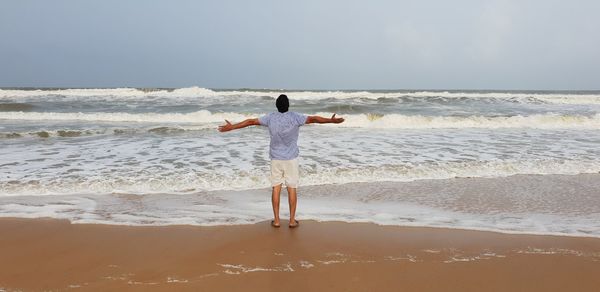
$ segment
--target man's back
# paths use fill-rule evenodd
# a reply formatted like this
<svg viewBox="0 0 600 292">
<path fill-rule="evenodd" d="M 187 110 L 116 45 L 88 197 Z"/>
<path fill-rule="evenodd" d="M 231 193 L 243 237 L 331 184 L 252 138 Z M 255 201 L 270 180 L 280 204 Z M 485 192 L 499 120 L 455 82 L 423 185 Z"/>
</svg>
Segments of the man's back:
<svg viewBox="0 0 600 292">
<path fill-rule="evenodd" d="M 261 125 L 268 127 L 271 136 L 270 147 L 271 166 L 270 177 L 272 189 L 272 201 L 274 216 L 274 220 L 270 223 L 274 227 L 280 227 L 279 208 L 279 203 L 281 188 L 285 183 L 288 193 L 288 199 L 290 207 L 290 213 L 289 228 L 295 228 L 300 224 L 295 218 L 297 196 L 296 189 L 298 185 L 299 177 L 299 170 L 297 157 L 299 153 L 297 142 L 299 134 L 299 127 L 305 124 L 316 123 L 342 123 L 344 119 L 335 117 L 335 113 L 331 118 L 326 118 L 318 116 L 307 116 L 297 113 L 288 111 L 289 101 L 286 95 L 282 94 L 276 99 L 276 106 L 279 112 L 274 112 L 258 118 L 247 119 L 234 125 L 225 119 L 226 124 L 218 127 L 219 131 L 225 132 L 250 126 Z"/>
<path fill-rule="evenodd" d="M 299 134 L 299 127 L 305 124 L 307 119 L 307 116 L 294 112 L 287 111 L 283 113 L 279 112 L 273 112 L 259 118 L 260 124 L 268 127 L 271 138 L 270 145 L 270 158 L 277 160 L 290 160 L 296 158 L 299 153 L 297 142 Z"/>
</svg>

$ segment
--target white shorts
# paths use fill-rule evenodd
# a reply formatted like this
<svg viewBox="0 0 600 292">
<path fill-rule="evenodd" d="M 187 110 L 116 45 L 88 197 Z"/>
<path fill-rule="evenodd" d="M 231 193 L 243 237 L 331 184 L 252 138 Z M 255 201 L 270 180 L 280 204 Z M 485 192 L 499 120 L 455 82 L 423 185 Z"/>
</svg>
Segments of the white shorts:
<svg viewBox="0 0 600 292">
<path fill-rule="evenodd" d="M 271 160 L 271 167 L 270 180 L 272 186 L 276 186 L 285 183 L 285 187 L 297 188 L 299 181 L 299 169 L 298 158 L 290 160 Z"/>
</svg>

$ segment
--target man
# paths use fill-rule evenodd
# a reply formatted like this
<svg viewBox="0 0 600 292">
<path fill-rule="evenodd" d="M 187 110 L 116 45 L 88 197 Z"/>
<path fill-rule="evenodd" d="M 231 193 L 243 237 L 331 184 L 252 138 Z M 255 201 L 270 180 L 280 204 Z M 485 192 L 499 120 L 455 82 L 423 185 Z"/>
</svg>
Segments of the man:
<svg viewBox="0 0 600 292">
<path fill-rule="evenodd" d="M 274 215 L 274 220 L 270 223 L 274 227 L 280 227 L 279 208 L 281 185 L 285 183 L 287 189 L 290 212 L 289 228 L 296 228 L 300 223 L 295 219 L 295 215 L 297 200 L 297 189 L 299 178 L 298 158 L 299 150 L 297 144 L 299 132 L 299 127 L 305 124 L 316 123 L 341 123 L 345 120 L 342 118 L 336 118 L 335 114 L 330 118 L 326 118 L 318 116 L 307 116 L 294 112 L 288 112 L 289 101 L 287 96 L 282 94 L 276 99 L 276 106 L 279 112 L 273 112 L 259 118 L 247 119 L 239 123 L 233 124 L 226 120 L 226 124 L 218 127 L 218 131 L 224 132 L 255 125 L 260 125 L 268 127 L 270 135 L 270 147 L 271 169 L 270 179 L 272 187 L 272 204 Z"/>
</svg>

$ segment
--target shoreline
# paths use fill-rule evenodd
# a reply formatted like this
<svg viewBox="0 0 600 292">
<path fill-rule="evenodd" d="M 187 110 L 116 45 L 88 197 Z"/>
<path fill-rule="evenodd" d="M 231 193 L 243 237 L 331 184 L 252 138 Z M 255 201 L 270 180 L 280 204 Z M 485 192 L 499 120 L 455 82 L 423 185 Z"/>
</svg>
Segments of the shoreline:
<svg viewBox="0 0 600 292">
<path fill-rule="evenodd" d="M 336 220 L 318 220 L 310 218 L 301 221 L 308 221 L 320 224 L 352 224 L 367 225 L 376 227 L 391 228 L 407 228 L 441 230 L 464 232 L 474 232 L 491 233 L 501 235 L 526 236 L 537 236 L 546 237 L 567 238 L 594 239 L 600 239 L 600 235 L 573 234 L 561 233 L 539 233 L 524 231 L 498 230 L 494 229 L 442 226 L 412 225 L 379 224 L 379 223 L 367 221 L 352 221 L 352 222 Z M 69 219 L 49 217 L 14 217 L 10 216 L 4 217 L 0 217 L 0 225 L 3 220 L 37 220 L 60 221 L 65 221 L 73 225 L 103 226 L 110 227 L 155 228 L 184 228 L 188 227 L 197 228 L 220 228 L 252 226 L 259 224 L 269 223 L 270 219 L 257 222 L 249 223 L 219 224 L 210 225 L 192 224 L 165 224 L 161 225 L 143 224 L 138 224 L 94 222 L 73 222 Z M 282 222 L 287 221 L 282 218 Z M 287 227 L 287 225 L 282 225 L 282 227 Z"/>
<path fill-rule="evenodd" d="M 460 178 L 403 182 L 352 183 L 302 186 L 299 190 L 298 218 L 324 222 L 371 223 L 383 226 L 408 226 L 496 232 L 507 234 L 541 235 L 600 238 L 600 221 L 596 219 L 600 205 L 600 200 L 594 195 L 600 187 L 600 174 L 579 174 L 575 175 L 521 175 L 493 178 Z M 270 190 L 264 188 L 249 190 L 234 190 L 200 191 L 187 194 L 170 194 L 166 193 L 138 194 L 124 192 L 102 195 L 40 195 L 0 196 L 0 217 L 67 219 L 77 224 L 103 224 L 123 226 L 177 226 L 182 225 L 203 226 L 252 224 L 271 219 Z M 282 218 L 289 215 L 285 203 L 281 209 Z"/>
<path fill-rule="evenodd" d="M 0 262 L 11 264 L 0 266 L 0 290 L 110 290 L 123 289 L 146 290 L 194 290 L 225 291 L 229 290 L 266 291 L 276 290 L 293 291 L 327 290 L 332 291 L 362 291 L 366 290 L 389 291 L 408 290 L 431 291 L 521 290 L 534 291 L 562 291 L 567 290 L 592 291 L 600 285 L 600 238 L 539 235 L 520 235 L 446 228 L 383 226 L 367 223 L 319 222 L 303 220 L 299 229 L 287 229 L 285 220 L 279 229 L 271 228 L 268 221 L 249 225 L 209 226 L 128 226 L 93 224 L 71 224 L 68 220 L 46 219 L 0 218 Z"/>
</svg>

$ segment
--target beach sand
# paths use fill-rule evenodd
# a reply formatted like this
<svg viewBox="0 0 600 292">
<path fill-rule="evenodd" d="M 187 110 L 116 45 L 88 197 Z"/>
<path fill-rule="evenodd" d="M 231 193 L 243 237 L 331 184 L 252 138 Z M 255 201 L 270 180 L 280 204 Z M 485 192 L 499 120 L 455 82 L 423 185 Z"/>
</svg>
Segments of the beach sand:
<svg viewBox="0 0 600 292">
<path fill-rule="evenodd" d="M 553 236 L 515 235 L 489 232 L 431 228 L 380 226 L 374 224 L 302 221 L 299 229 L 271 228 L 268 221 L 252 225 L 204 227 L 191 226 L 139 227 L 86 224 L 71 224 L 67 221 L 51 219 L 24 219 L 2 218 L 0 222 L 0 291 L 127 290 L 253 291 L 598 291 L 600 287 L 600 239 Z"/>
</svg>

